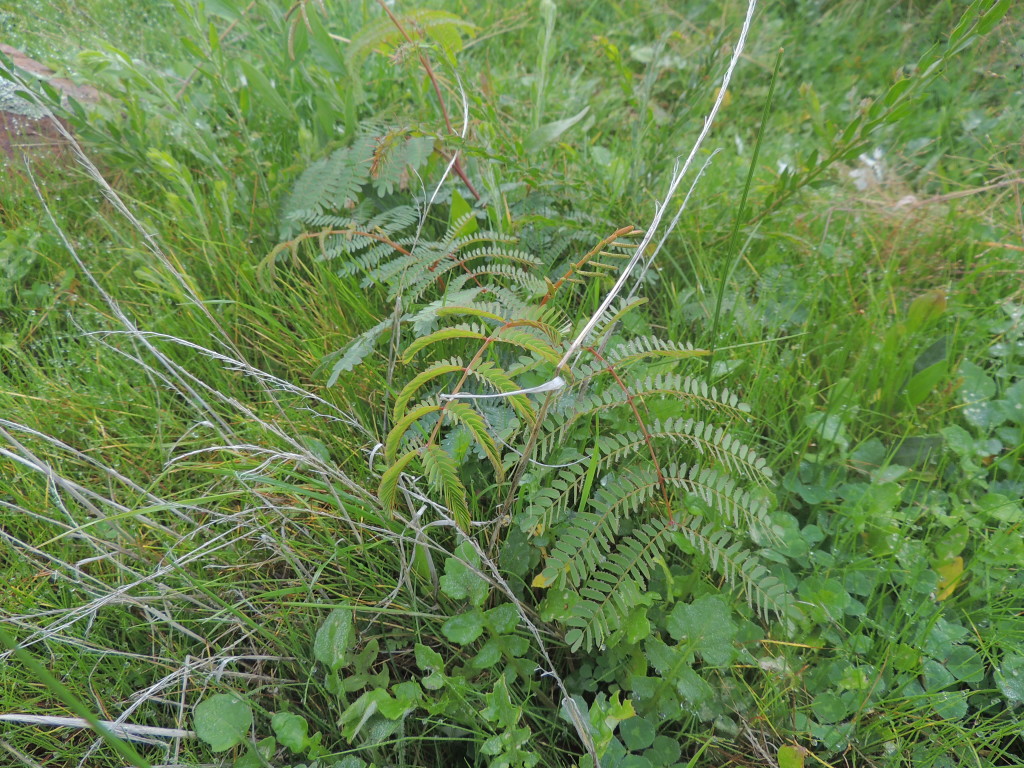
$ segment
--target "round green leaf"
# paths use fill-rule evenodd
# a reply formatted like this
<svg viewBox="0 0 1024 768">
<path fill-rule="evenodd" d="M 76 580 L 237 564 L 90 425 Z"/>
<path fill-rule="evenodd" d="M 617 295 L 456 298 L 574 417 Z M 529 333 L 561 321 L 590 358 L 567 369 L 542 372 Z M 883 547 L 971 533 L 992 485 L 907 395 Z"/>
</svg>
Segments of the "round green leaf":
<svg viewBox="0 0 1024 768">
<path fill-rule="evenodd" d="M 797 591 L 801 598 L 811 604 L 817 613 L 824 613 L 824 618 L 834 621 L 842 617 L 850 604 L 851 598 L 843 584 L 836 579 L 825 579 L 819 576 L 812 576 L 802 581 Z"/>
<path fill-rule="evenodd" d="M 296 753 L 301 753 L 306 746 L 308 731 L 308 725 L 305 719 L 301 716 L 286 712 L 278 712 L 272 718 L 271 725 L 280 743 Z"/>
<path fill-rule="evenodd" d="M 316 660 L 328 666 L 329 670 L 333 672 L 344 665 L 347 652 L 354 642 L 354 634 L 352 626 L 352 613 L 350 609 L 344 608 L 337 608 L 332 611 L 316 634 L 313 650 Z"/>
<path fill-rule="evenodd" d="M 618 765 L 622 768 L 653 768 L 653 764 L 647 756 L 635 755 L 626 755 Z"/>
<path fill-rule="evenodd" d="M 945 666 L 957 680 L 969 683 L 978 683 L 983 679 L 985 670 L 982 658 L 971 646 L 961 645 L 953 648 L 945 662 Z"/>
<path fill-rule="evenodd" d="M 232 694 L 217 694 L 205 700 L 196 706 L 194 713 L 195 730 L 198 737 L 209 745 L 212 751 L 221 752 L 237 745 L 245 739 L 253 722 L 253 715 L 249 703 L 239 696 Z"/>
<path fill-rule="evenodd" d="M 627 616 L 622 625 L 623 629 L 625 630 L 627 642 L 634 644 L 638 643 L 651 635 L 651 626 L 647 616 L 647 608 L 644 606 L 639 606 L 630 612 Z"/>
<path fill-rule="evenodd" d="M 732 618 L 732 610 L 724 600 L 717 596 L 702 596 L 691 604 L 677 603 L 668 618 L 666 625 L 670 635 L 681 643 L 697 651 L 708 664 L 723 666 L 731 662 L 737 653 L 733 643 L 737 628 Z"/>
<path fill-rule="evenodd" d="M 1024 656 L 1013 654 L 1004 658 L 995 676 L 996 683 L 1000 691 L 1010 703 L 1016 705 L 1024 702 Z"/>
<path fill-rule="evenodd" d="M 483 647 L 469 663 L 474 668 L 480 670 L 487 669 L 495 665 L 501 660 L 502 654 L 502 646 L 499 638 L 492 637 L 485 643 Z"/>
<path fill-rule="evenodd" d="M 715 690 L 694 669 L 687 667 L 682 667 L 675 671 L 671 678 L 677 692 L 690 706 L 691 710 L 696 710 L 706 703 L 714 700 Z"/>
<path fill-rule="evenodd" d="M 647 757 L 656 765 L 672 765 L 679 761 L 681 750 L 679 741 L 665 736 L 657 736 L 654 740 L 653 745 L 643 754 Z"/>
<path fill-rule="evenodd" d="M 448 640 L 463 645 L 473 642 L 482 634 L 484 626 L 484 618 L 479 609 L 460 614 L 449 619 L 442 625 L 441 630 Z"/>
<path fill-rule="evenodd" d="M 805 762 L 805 757 L 808 751 L 804 747 L 792 745 L 785 745 L 779 748 L 777 757 L 779 768 L 804 768 Z"/>
<path fill-rule="evenodd" d="M 642 717 L 633 717 L 622 722 L 619 729 L 621 737 L 627 748 L 634 751 L 645 749 L 653 744 L 656 734 L 656 730 L 654 725 Z"/>
<path fill-rule="evenodd" d="M 515 606 L 510 603 L 503 603 L 485 612 L 485 621 L 488 627 L 497 635 L 507 635 L 513 632 L 521 619 Z"/>
<path fill-rule="evenodd" d="M 951 685 L 955 682 L 955 678 L 946 667 L 939 662 L 933 659 L 926 659 L 922 665 L 922 674 L 926 688 L 930 692 L 934 692 L 945 688 Z"/>
<path fill-rule="evenodd" d="M 464 542 L 456 548 L 454 555 L 447 559 L 445 565 L 445 573 L 440 579 L 441 590 L 450 597 L 457 600 L 468 600 L 473 606 L 481 606 L 486 599 L 489 589 L 489 584 L 480 574 L 480 558 L 470 544 Z"/>
<path fill-rule="evenodd" d="M 840 697 L 830 692 L 827 692 L 817 695 L 812 703 L 811 708 L 815 716 L 821 723 L 830 724 L 835 723 L 843 719 L 848 713 L 847 707 Z"/>
</svg>

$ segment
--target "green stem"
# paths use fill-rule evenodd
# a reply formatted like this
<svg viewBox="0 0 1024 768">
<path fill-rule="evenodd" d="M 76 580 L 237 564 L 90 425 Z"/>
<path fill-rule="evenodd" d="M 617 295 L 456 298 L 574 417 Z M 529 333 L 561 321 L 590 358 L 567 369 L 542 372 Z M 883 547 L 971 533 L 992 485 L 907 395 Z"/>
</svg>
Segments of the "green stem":
<svg viewBox="0 0 1024 768">
<path fill-rule="evenodd" d="M 25 649 L 18 645 L 16 641 L 7 631 L 0 627 L 0 645 L 7 647 L 12 653 L 39 681 L 43 682 L 54 696 L 60 700 L 73 712 L 88 722 L 91 727 L 104 742 L 122 757 L 138 768 L 150 768 L 150 764 L 127 742 L 121 739 L 108 729 L 92 711 Z"/>
<path fill-rule="evenodd" d="M 722 308 L 726 286 L 740 258 L 740 250 L 738 244 L 741 226 L 745 213 L 747 201 L 760 150 L 784 51 L 781 47 L 777 54 L 767 97 L 764 106 L 739 206 L 737 207 L 728 247 L 726 253 L 732 257 L 726 261 L 724 270 L 720 276 L 709 344 L 709 353 L 707 361 L 706 380 L 710 383 L 711 381 L 721 317 Z"/>
</svg>

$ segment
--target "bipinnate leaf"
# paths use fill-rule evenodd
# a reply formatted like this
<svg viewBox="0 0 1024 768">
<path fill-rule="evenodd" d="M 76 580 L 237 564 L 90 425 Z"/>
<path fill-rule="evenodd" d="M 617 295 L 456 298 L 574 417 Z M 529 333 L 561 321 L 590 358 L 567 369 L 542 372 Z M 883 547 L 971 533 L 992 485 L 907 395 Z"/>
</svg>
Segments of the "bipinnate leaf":
<svg viewBox="0 0 1024 768">
<path fill-rule="evenodd" d="M 475 25 L 449 12 L 431 9 L 416 9 L 395 15 L 401 27 L 415 39 L 433 41 L 447 54 L 453 54 L 462 48 L 461 35 L 473 35 L 477 29 Z M 347 57 L 350 67 L 357 65 L 373 51 L 391 51 L 392 47 L 405 41 L 402 32 L 389 16 L 382 15 L 376 20 L 364 25 L 347 47 Z"/>
<path fill-rule="evenodd" d="M 549 344 L 534 335 L 529 331 L 510 324 L 494 333 L 495 341 L 519 347 L 530 352 L 552 364 L 558 366 L 562 354 Z"/>
<path fill-rule="evenodd" d="M 394 462 L 403 436 L 413 423 L 427 415 L 440 410 L 440 405 L 424 404 L 416 408 L 404 416 L 394 424 L 385 441 L 385 459 L 390 464 Z"/>
<path fill-rule="evenodd" d="M 457 189 L 453 189 L 451 206 L 449 214 L 449 220 L 448 231 L 459 237 L 472 234 L 480 229 L 472 207 L 459 192 Z"/>
<path fill-rule="evenodd" d="M 499 451 L 495 442 L 489 432 L 482 416 L 469 405 L 465 403 L 451 402 L 446 405 L 446 413 L 454 420 L 465 426 L 488 458 L 499 481 L 504 480 L 504 472 Z"/>
<path fill-rule="evenodd" d="M 608 554 L 605 562 L 600 565 L 592 577 L 584 582 L 579 591 L 581 599 L 573 607 L 565 622 L 573 628 L 566 633 L 565 641 L 574 651 L 583 645 L 588 650 L 605 643 L 611 634 L 621 629 L 622 617 L 643 599 L 643 593 L 657 561 L 661 557 L 673 532 L 663 519 L 655 518 L 637 527 L 631 535 L 620 541 L 616 550 Z"/>
<path fill-rule="evenodd" d="M 403 470 L 419 453 L 419 449 L 413 449 L 401 456 L 383 473 L 378 490 L 378 497 L 382 505 L 387 509 L 391 509 L 396 506 L 397 490 L 397 485 Z"/>
<path fill-rule="evenodd" d="M 518 390 L 520 386 L 499 366 L 495 363 L 490 361 L 481 361 L 468 371 L 471 375 L 489 384 L 498 392 L 506 393 Z M 535 423 L 536 415 L 528 397 L 524 395 L 513 395 L 505 399 L 522 419 L 530 425 Z"/>
<path fill-rule="evenodd" d="M 370 158 L 350 147 L 337 149 L 332 155 L 311 165 L 301 175 L 285 205 L 288 215 L 295 218 L 304 218 L 330 210 L 343 209 L 347 201 L 358 199 L 362 185 L 369 179 Z M 265 87 L 273 92 L 268 83 Z"/>
<path fill-rule="evenodd" d="M 427 478 L 433 488 L 441 493 L 445 504 L 451 512 L 456 524 L 464 531 L 468 532 L 470 527 L 470 516 L 466 490 L 458 475 L 458 466 L 454 458 L 435 444 L 426 446 L 423 451 L 422 462 Z"/>
<path fill-rule="evenodd" d="M 404 417 L 406 407 L 411 399 L 427 382 L 450 373 L 462 373 L 465 369 L 461 364 L 445 361 L 434 364 L 422 371 L 405 385 L 395 400 L 392 419 L 396 423 Z"/>
<path fill-rule="evenodd" d="M 444 328 L 415 340 L 407 346 L 403 354 L 403 362 L 407 363 L 411 362 L 418 351 L 433 344 L 454 339 L 470 339 L 483 342 L 487 337 L 485 333 L 469 328 L 456 328 Z"/>
</svg>

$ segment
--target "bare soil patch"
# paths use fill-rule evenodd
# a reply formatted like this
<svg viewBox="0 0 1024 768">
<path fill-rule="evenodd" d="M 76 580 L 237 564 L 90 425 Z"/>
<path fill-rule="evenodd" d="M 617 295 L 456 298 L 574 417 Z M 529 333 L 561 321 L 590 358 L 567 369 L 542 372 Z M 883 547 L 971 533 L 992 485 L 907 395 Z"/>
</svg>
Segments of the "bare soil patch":
<svg viewBox="0 0 1024 768">
<path fill-rule="evenodd" d="M 66 147 L 66 140 L 54 119 L 46 115 L 35 105 L 15 95 L 13 85 L 8 81 L 0 80 L 0 152 L 12 160 L 23 155 L 35 158 L 45 157 L 58 159 L 63 157 Z M 11 59 L 15 69 L 30 76 L 45 80 L 65 96 L 84 103 L 96 103 L 100 97 L 99 91 L 89 86 L 78 85 L 64 78 L 55 77 L 55 72 L 11 46 L 0 44 L 0 53 Z M 70 126 L 61 118 L 56 118 L 63 128 L 70 131 Z"/>
</svg>

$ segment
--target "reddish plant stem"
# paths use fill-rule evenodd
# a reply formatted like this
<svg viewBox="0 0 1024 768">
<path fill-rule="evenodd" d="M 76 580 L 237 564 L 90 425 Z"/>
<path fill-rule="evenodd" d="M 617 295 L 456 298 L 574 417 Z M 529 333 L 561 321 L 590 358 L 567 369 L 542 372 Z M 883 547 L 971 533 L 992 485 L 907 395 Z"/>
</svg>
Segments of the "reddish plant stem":
<svg viewBox="0 0 1024 768">
<path fill-rule="evenodd" d="M 418 57 L 432 85 L 448 132 L 453 135 L 458 135 L 454 129 L 447 109 L 444 100 L 438 80 L 428 59 L 423 52 L 419 50 Z M 481 201 L 481 196 L 469 180 L 462 167 L 460 159 L 456 150 L 454 157 L 453 169 L 477 201 Z M 399 20 L 383 0 L 378 0 L 378 3 L 398 30 L 409 44 L 415 43 Z"/>
<path fill-rule="evenodd" d="M 452 394 L 456 394 L 461 391 L 473 368 L 482 357 L 484 353 L 495 340 L 493 335 L 486 338 L 483 343 L 469 363 L 463 368 L 463 372 L 458 382 L 452 390 Z M 447 406 L 447 402 L 442 401 L 439 412 L 439 418 L 432 430 L 427 443 L 428 446 L 435 443 L 438 439 Z"/>
<path fill-rule="evenodd" d="M 605 366 L 604 370 L 611 374 L 615 381 L 625 394 L 627 402 L 632 410 L 639 426 L 649 451 L 656 474 L 657 481 L 670 524 L 674 524 L 674 516 L 667 488 L 667 484 L 654 448 L 653 439 L 649 432 L 636 404 L 635 399 L 615 369 L 614 364 L 608 362 L 594 346 L 583 347 L 595 356 Z"/>
<path fill-rule="evenodd" d="M 349 235 L 362 236 L 379 241 L 389 246 L 395 250 L 405 255 L 411 255 L 410 251 L 383 235 L 374 233 L 351 229 L 330 229 L 316 232 L 303 233 L 292 240 L 282 244 L 282 246 L 296 247 L 303 241 L 315 238 L 320 239 L 332 235 Z M 284 250 L 280 245 L 277 251 Z"/>
<path fill-rule="evenodd" d="M 541 301 L 542 307 L 550 300 L 565 281 L 569 279 L 607 246 L 615 242 L 619 237 L 630 236 L 642 231 L 631 225 L 627 225 L 617 230 L 601 241 L 589 252 L 578 261 L 570 266 L 562 277 L 550 287 L 548 292 Z"/>
</svg>

